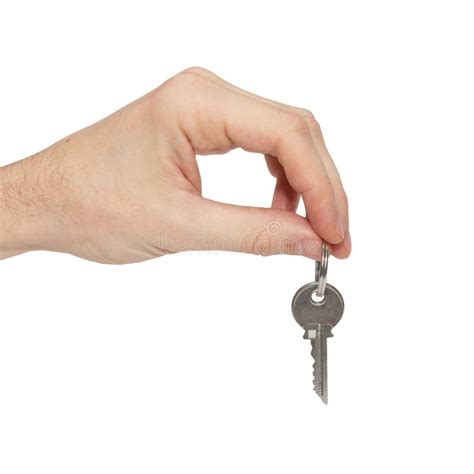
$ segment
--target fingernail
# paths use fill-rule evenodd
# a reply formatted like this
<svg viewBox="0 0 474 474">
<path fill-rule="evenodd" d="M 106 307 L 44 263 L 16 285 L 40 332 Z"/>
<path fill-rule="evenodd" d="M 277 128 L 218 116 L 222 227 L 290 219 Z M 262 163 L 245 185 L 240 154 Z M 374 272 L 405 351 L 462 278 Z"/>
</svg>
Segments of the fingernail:
<svg viewBox="0 0 474 474">
<path fill-rule="evenodd" d="M 338 214 L 336 222 L 337 230 L 337 232 L 339 236 L 341 239 L 341 241 L 344 240 L 345 229 L 342 217 L 340 214 Z"/>
</svg>

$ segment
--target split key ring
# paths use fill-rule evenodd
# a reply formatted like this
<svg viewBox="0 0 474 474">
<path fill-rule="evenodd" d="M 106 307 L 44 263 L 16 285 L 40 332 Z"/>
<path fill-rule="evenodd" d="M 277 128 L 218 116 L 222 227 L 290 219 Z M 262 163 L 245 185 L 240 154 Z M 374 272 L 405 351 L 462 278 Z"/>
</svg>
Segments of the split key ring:
<svg viewBox="0 0 474 474">
<path fill-rule="evenodd" d="M 321 261 L 316 261 L 315 268 L 315 276 L 316 288 L 313 294 L 316 300 L 322 301 L 324 299 L 326 287 L 328 267 L 329 253 L 329 249 L 326 243 L 323 240 L 322 244 Z"/>
</svg>

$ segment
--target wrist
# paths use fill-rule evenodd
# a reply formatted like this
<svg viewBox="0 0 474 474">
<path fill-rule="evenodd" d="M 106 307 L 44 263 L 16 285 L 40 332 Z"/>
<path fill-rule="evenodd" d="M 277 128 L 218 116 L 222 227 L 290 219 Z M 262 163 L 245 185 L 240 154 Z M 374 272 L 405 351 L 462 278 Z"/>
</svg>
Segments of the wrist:
<svg viewBox="0 0 474 474">
<path fill-rule="evenodd" d="M 58 204 L 57 190 L 50 173 L 50 165 L 47 161 L 46 151 L 25 159 L 0 168 L 0 259 L 34 250 L 58 250 L 58 222 L 55 214 Z"/>
</svg>

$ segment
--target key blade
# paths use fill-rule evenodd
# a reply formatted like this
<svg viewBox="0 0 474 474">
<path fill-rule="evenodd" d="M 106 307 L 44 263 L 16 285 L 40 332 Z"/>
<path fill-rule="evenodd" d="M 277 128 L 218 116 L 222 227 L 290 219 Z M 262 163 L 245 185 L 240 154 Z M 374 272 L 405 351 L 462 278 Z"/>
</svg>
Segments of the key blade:
<svg viewBox="0 0 474 474">
<path fill-rule="evenodd" d="M 315 338 L 311 340 L 312 348 L 311 354 L 312 354 L 314 360 L 313 369 L 313 389 L 325 404 L 328 404 L 327 378 L 327 338 L 318 330 Z"/>
<path fill-rule="evenodd" d="M 330 328 L 319 324 L 317 327 L 307 332 L 307 337 L 311 339 L 312 349 L 311 354 L 314 360 L 313 369 L 313 388 L 316 393 L 327 406 L 328 402 L 328 388 L 327 353 L 327 338 L 332 336 Z"/>
</svg>

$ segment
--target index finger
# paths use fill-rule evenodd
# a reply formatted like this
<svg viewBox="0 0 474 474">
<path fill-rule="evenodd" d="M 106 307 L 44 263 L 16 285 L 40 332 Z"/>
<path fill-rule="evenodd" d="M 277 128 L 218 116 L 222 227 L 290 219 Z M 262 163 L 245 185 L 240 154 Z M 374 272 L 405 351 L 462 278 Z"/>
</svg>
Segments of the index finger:
<svg viewBox="0 0 474 474">
<path fill-rule="evenodd" d="M 248 151 L 270 154 L 276 157 L 282 165 L 288 180 L 293 189 L 302 195 L 308 219 L 315 232 L 323 239 L 332 244 L 341 243 L 344 238 L 343 218 L 339 215 L 333 187 L 322 160 L 311 136 L 311 132 L 305 119 L 298 113 L 227 90 L 225 91 L 220 107 L 224 115 L 224 125 L 227 136 L 238 146 Z"/>
</svg>

